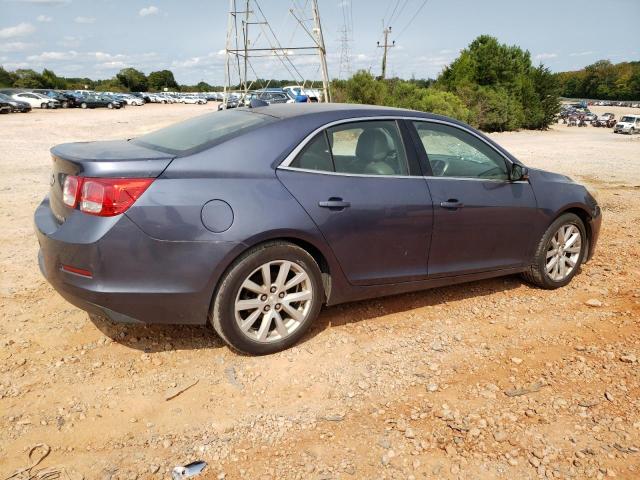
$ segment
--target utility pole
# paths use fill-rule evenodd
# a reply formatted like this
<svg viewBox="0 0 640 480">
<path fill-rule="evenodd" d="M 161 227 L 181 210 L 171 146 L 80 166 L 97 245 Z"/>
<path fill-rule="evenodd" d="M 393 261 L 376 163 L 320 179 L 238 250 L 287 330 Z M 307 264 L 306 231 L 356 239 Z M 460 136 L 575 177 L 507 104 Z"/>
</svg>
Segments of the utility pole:
<svg viewBox="0 0 640 480">
<path fill-rule="evenodd" d="M 384 28 L 383 32 L 384 38 L 384 42 L 381 46 L 379 41 L 377 44 L 378 48 L 383 48 L 382 69 L 381 79 L 385 79 L 386 72 L 387 56 L 388 49 L 395 46 L 395 39 L 390 45 L 388 42 L 388 36 L 391 32 L 391 26 Z"/>
<path fill-rule="evenodd" d="M 329 77 L 326 59 L 326 50 L 322 30 L 319 11 L 318 9 L 317 0 L 312 0 L 312 9 L 314 24 L 314 32 L 316 36 L 316 42 L 318 46 L 318 52 L 320 60 L 323 78 L 323 96 L 324 102 L 331 102 L 329 86 Z"/>
<path fill-rule="evenodd" d="M 227 27 L 225 58 L 225 85 L 224 90 L 226 107 L 227 99 L 234 84 L 233 77 L 237 75 L 239 88 L 246 94 L 254 82 L 249 79 L 250 72 L 257 76 L 254 66 L 251 59 L 256 58 L 262 59 L 269 58 L 277 59 L 289 74 L 291 79 L 299 81 L 304 87 L 306 81 L 305 77 L 295 64 L 293 60 L 306 55 L 318 55 L 323 77 L 323 93 L 325 102 L 330 101 L 329 80 L 325 47 L 317 0 L 312 1 L 312 8 L 313 18 L 299 18 L 295 13 L 293 8 L 288 11 L 296 19 L 314 45 L 290 46 L 285 46 L 281 44 L 260 6 L 260 0 L 229 0 L 229 13 Z M 313 27 L 304 24 L 313 20 Z M 242 6 L 243 10 L 238 10 L 237 6 Z M 258 39 L 262 39 L 262 44 L 258 43 Z M 252 40 L 250 33 L 254 36 Z M 256 33 L 259 28 L 260 32 Z"/>
</svg>

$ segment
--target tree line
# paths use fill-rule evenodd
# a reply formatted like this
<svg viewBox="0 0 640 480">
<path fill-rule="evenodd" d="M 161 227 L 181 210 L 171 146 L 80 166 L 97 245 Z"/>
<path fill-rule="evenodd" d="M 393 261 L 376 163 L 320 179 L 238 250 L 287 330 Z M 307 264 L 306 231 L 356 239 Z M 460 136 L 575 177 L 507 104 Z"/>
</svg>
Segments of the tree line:
<svg viewBox="0 0 640 480">
<path fill-rule="evenodd" d="M 435 79 L 378 79 L 366 71 L 359 71 L 347 80 L 332 80 L 331 85 L 333 101 L 382 105 L 426 111 L 453 117 L 487 131 L 506 131 L 520 129 L 543 129 L 549 127 L 560 107 L 560 96 L 619 100 L 640 98 L 640 62 L 627 62 L 614 65 L 608 61 L 600 61 L 579 71 L 553 74 L 543 65 L 534 66 L 529 52 L 518 47 L 502 44 L 494 37 L 483 35 L 477 38 Z M 134 68 L 124 68 L 112 78 L 103 80 L 58 77 L 53 71 L 46 69 L 41 73 L 26 68 L 10 72 L 0 67 L 0 87 L 76 89 L 87 88 L 100 91 L 220 91 L 224 87 L 201 82 L 195 85 L 178 85 L 171 70 L 154 71 L 147 75 Z M 292 80 L 258 79 L 252 83 L 252 88 L 280 87 L 293 84 Z M 315 80 L 306 86 L 318 88 L 323 84 Z"/>
<path fill-rule="evenodd" d="M 557 73 L 556 77 L 561 87 L 561 93 L 564 97 L 606 100 L 640 100 L 640 61 L 618 63 L 614 64 L 607 60 L 601 60 L 580 70 Z"/>
<path fill-rule="evenodd" d="M 453 63 L 446 67 L 435 81 L 425 82 L 398 79 L 380 80 L 365 71 L 358 71 L 350 80 L 333 82 L 333 95 L 335 101 L 376 104 L 431 112 L 456 118 L 486 131 L 505 131 L 519 129 L 542 129 L 548 127 L 559 109 L 559 84 L 549 69 L 541 65 L 536 68 L 532 63 L 529 52 L 518 47 L 502 44 L 494 37 L 483 35 L 474 40 Z"/>
</svg>

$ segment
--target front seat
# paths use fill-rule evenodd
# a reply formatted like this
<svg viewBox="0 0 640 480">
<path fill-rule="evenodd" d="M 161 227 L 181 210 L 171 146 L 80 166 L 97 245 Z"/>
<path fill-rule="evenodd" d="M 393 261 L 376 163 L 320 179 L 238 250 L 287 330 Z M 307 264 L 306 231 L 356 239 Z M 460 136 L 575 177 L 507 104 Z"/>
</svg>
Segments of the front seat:
<svg viewBox="0 0 640 480">
<path fill-rule="evenodd" d="M 378 129 L 366 130 L 359 136 L 356 148 L 356 156 L 359 165 L 364 166 L 363 173 L 378 175 L 392 175 L 396 173 L 393 169 L 387 162 L 389 156 L 392 152 L 387 135 L 382 131 Z"/>
</svg>

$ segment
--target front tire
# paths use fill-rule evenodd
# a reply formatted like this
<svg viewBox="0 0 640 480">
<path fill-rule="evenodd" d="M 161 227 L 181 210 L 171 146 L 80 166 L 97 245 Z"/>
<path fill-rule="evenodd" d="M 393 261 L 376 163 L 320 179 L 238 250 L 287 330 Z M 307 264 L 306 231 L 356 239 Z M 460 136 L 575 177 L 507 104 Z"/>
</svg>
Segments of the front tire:
<svg viewBox="0 0 640 480">
<path fill-rule="evenodd" d="M 234 262 L 223 278 L 216 294 L 210 314 L 210 320 L 216 332 L 231 347 L 241 352 L 254 355 L 263 355 L 277 352 L 290 347 L 298 341 L 317 317 L 324 301 L 324 291 L 319 267 L 311 255 L 302 248 L 286 242 L 270 242 L 251 249 Z"/>
<path fill-rule="evenodd" d="M 527 271 L 523 272 L 523 277 L 529 282 L 541 288 L 548 289 L 555 289 L 567 285 L 577 273 L 584 257 L 588 241 L 584 224 L 578 216 L 572 213 L 565 213 L 556 219 L 548 228 L 542 237 L 537 247 L 533 261 Z"/>
</svg>

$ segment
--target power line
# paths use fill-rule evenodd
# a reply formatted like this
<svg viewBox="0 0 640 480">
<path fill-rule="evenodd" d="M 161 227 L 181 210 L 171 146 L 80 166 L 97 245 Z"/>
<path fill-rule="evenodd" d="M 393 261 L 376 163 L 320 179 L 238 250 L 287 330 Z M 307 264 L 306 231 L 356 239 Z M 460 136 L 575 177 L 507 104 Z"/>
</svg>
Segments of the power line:
<svg viewBox="0 0 640 480">
<path fill-rule="evenodd" d="M 409 27 L 412 23 L 417 17 L 429 0 L 424 0 L 416 12 L 410 19 L 409 21 L 396 37 L 397 40 Z"/>
</svg>

